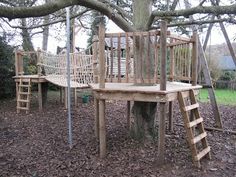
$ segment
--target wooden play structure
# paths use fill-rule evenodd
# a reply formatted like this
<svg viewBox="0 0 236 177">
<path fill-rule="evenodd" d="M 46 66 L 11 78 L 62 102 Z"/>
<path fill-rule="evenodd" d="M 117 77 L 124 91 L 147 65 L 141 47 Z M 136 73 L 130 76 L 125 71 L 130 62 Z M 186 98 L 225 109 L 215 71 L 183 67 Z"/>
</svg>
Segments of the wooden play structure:
<svg viewBox="0 0 236 177">
<path fill-rule="evenodd" d="M 35 52 L 15 51 L 15 71 L 16 75 L 14 78 L 16 83 L 17 111 L 18 114 L 21 110 L 25 110 L 28 114 L 30 107 L 31 86 L 34 83 L 38 84 L 38 94 L 39 110 L 41 111 L 43 107 L 43 93 L 42 88 L 42 84 L 49 82 L 58 86 L 65 89 L 68 87 L 67 82 L 66 55 L 64 54 L 55 55 L 39 50 Z M 87 88 L 89 83 L 93 82 L 92 57 L 92 55 L 87 55 L 83 52 L 70 54 L 70 60 L 71 64 L 70 73 L 71 77 L 70 86 L 75 89 L 75 103 L 77 102 L 76 89 L 79 88 Z M 25 59 L 31 60 L 34 58 L 37 68 L 37 73 L 33 75 L 29 75 L 25 72 L 27 64 Z M 64 95 L 66 101 L 67 92 L 65 90 Z M 67 106 L 65 100 L 65 108 Z"/>
<path fill-rule="evenodd" d="M 107 34 L 104 27 L 100 24 L 99 31 L 99 37 L 94 39 L 93 51 L 94 59 L 99 58 L 98 64 L 94 64 L 94 76 L 96 83 L 89 84 L 93 90 L 95 99 L 95 129 L 96 135 L 99 135 L 100 149 L 100 157 L 106 156 L 106 143 L 105 104 L 106 100 L 122 100 L 127 101 L 127 118 L 128 128 L 130 125 L 130 105 L 132 101 L 153 102 L 159 103 L 159 109 L 158 158 L 161 163 L 164 161 L 165 143 L 165 122 L 168 102 L 170 112 L 169 117 L 171 128 L 172 126 L 172 101 L 178 100 L 182 114 L 189 144 L 194 162 L 200 168 L 200 160 L 205 156 L 211 159 L 210 150 L 207 141 L 207 135 L 204 129 L 203 123 L 203 119 L 200 115 L 199 110 L 199 105 L 196 100 L 195 96 L 201 87 L 197 83 L 198 45 L 198 37 L 196 33 L 190 38 L 180 37 L 170 33 L 167 29 L 166 22 L 162 21 L 160 31 L 138 32 L 117 33 Z M 125 51 L 125 65 L 121 63 L 121 53 Z M 108 50 L 105 46 L 105 41 L 110 41 L 110 47 Z M 114 63 L 117 63 L 117 68 L 114 68 Z M 124 65 L 125 69 L 120 68 Z M 125 50 L 120 50 L 125 47 Z"/>
</svg>

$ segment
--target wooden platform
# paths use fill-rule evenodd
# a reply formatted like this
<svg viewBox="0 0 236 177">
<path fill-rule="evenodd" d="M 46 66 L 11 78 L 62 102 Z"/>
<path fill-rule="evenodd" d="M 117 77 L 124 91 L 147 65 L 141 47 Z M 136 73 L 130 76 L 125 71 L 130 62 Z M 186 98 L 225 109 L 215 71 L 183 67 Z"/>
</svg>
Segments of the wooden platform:
<svg viewBox="0 0 236 177">
<path fill-rule="evenodd" d="M 49 82 L 53 83 L 55 85 L 62 87 L 68 87 L 67 80 L 68 79 L 64 76 L 60 75 L 49 75 L 44 78 Z M 88 84 L 82 84 L 74 81 L 70 81 L 70 84 L 71 88 L 85 88 L 89 87 Z"/>
<path fill-rule="evenodd" d="M 164 161 L 165 143 L 166 107 L 166 103 L 169 102 L 172 108 L 172 101 L 177 100 L 178 98 L 178 93 L 182 92 L 183 98 L 188 97 L 191 89 L 195 95 L 199 92 L 199 90 L 202 86 L 199 85 L 193 86 L 191 84 L 175 82 L 167 82 L 165 91 L 160 90 L 160 83 L 152 86 L 138 86 L 131 83 L 105 83 L 105 88 L 99 88 L 99 84 L 90 84 L 94 94 L 95 98 L 95 135 L 99 136 L 100 148 L 100 157 L 105 157 L 106 153 L 106 134 L 105 107 L 106 100 L 122 100 L 127 101 L 127 127 L 130 127 L 130 101 L 158 102 L 160 103 L 160 107 L 159 114 L 160 112 L 159 121 L 159 128 L 158 151 L 158 158 L 161 164 Z M 172 112 L 171 115 L 171 124 L 173 124 L 172 121 Z"/>
<path fill-rule="evenodd" d="M 33 75 L 18 75 L 20 76 L 15 76 L 12 78 L 16 81 L 14 82 L 19 82 L 20 78 L 24 79 L 22 80 L 27 79 L 31 79 L 31 82 L 35 83 L 39 83 L 48 82 L 45 78 L 45 76 Z"/>
<path fill-rule="evenodd" d="M 172 101 L 177 99 L 178 92 L 182 92 L 191 90 L 192 89 L 198 91 L 199 89 L 203 87 L 199 85 L 193 86 L 192 85 L 187 83 L 173 82 L 167 82 L 167 87 L 166 91 L 161 91 L 160 88 L 160 84 L 157 84 L 153 86 L 139 86 L 135 85 L 132 83 L 107 83 L 105 84 L 105 88 L 101 89 L 99 88 L 99 84 L 90 84 L 90 85 L 94 92 L 94 94 L 97 99 L 118 100 L 137 101 L 158 102 L 165 102 Z"/>
</svg>

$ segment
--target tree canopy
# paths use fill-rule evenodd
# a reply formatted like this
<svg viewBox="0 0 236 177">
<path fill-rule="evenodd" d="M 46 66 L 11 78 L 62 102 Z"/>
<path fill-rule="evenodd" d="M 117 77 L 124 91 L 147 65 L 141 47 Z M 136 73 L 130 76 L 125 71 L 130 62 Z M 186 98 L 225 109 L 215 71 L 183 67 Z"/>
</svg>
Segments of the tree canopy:
<svg viewBox="0 0 236 177">
<path fill-rule="evenodd" d="M 101 0 L 72 0 L 68 1 L 60 0 L 51 1 L 47 3 L 41 4 L 38 3 L 30 7 L 14 7 L 7 5 L 5 0 L 0 0 L 0 17 L 4 17 L 10 20 L 17 18 L 35 17 L 46 16 L 66 7 L 73 6 L 83 6 L 87 8 L 96 10 L 100 12 L 105 15 L 125 31 L 133 31 L 137 30 L 134 26 L 135 17 L 133 15 L 133 11 L 136 1 L 120 0 L 115 1 Z M 203 0 L 198 4 L 190 8 L 186 9 L 177 9 L 173 8 L 178 1 L 179 0 L 167 1 L 166 8 L 161 8 L 161 4 L 164 3 L 159 0 L 145 0 L 143 1 L 153 6 L 151 12 L 148 17 L 146 17 L 147 20 L 145 26 L 141 28 L 147 30 L 156 27 L 156 21 L 164 18 L 170 20 L 177 17 L 182 17 L 188 19 L 180 24 L 188 23 L 190 24 L 194 23 L 198 23 L 202 24 L 205 23 L 214 22 L 214 20 L 209 20 L 209 18 L 199 18 L 199 21 L 192 21 L 187 18 L 191 15 L 198 14 L 228 15 L 220 21 L 227 21 L 231 23 L 235 23 L 236 5 L 236 1 L 230 1 L 224 0 L 222 4 L 219 0 Z M 178 25 L 178 23 L 170 23 L 170 25 Z M 142 19 L 142 16 L 138 17 Z"/>
</svg>

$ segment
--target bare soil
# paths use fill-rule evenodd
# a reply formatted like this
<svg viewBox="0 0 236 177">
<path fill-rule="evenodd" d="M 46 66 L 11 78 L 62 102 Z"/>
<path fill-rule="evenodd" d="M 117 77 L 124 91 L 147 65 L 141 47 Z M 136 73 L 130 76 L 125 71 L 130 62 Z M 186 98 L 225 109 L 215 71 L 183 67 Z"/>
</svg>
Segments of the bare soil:
<svg viewBox="0 0 236 177">
<path fill-rule="evenodd" d="M 94 135 L 94 113 L 93 98 L 89 103 L 85 104 L 80 101 L 77 108 L 73 107 L 72 113 L 73 127 L 73 148 L 70 149 L 68 143 L 67 112 L 59 102 L 59 98 L 48 96 L 49 99 L 46 107 L 43 112 L 39 112 L 37 107 L 36 98 L 33 98 L 30 114 L 21 113 L 16 115 L 16 103 L 14 99 L 10 100 L 1 101 L 0 106 L 0 177 L 17 176 L 22 176 L 26 177 L 31 176 L 123 176 L 148 176 L 152 177 L 159 176 L 182 176 L 192 177 L 196 176 L 211 177 L 232 177 L 236 176 L 236 135 L 224 132 L 208 131 L 208 140 L 211 147 L 212 160 L 204 159 L 201 161 L 202 167 L 200 170 L 193 165 L 189 147 L 186 140 L 186 134 L 184 128 L 180 126 L 174 126 L 174 132 L 170 132 L 166 131 L 166 142 L 165 165 L 158 165 L 157 150 L 157 141 L 142 143 L 131 139 L 127 131 L 125 115 L 126 111 L 125 102 L 107 102 L 106 106 L 107 136 L 107 149 L 108 153 L 105 159 L 99 159 L 98 142 Z M 225 129 L 236 130 L 236 106 L 219 106 L 222 116 Z M 207 126 L 214 126 L 214 121 L 210 104 L 201 104 L 201 114 Z M 175 104 L 174 113 L 175 123 L 182 123 L 182 118 L 179 112 L 178 104 Z"/>
</svg>

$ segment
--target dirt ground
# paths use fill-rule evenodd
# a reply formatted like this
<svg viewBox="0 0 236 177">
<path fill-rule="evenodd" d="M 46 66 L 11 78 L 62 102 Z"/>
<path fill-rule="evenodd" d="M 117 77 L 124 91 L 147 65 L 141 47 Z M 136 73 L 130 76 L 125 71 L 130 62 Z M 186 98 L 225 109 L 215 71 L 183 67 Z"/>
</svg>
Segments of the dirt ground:
<svg viewBox="0 0 236 177">
<path fill-rule="evenodd" d="M 236 135 L 224 132 L 208 131 L 208 140 L 211 147 L 212 156 L 212 160 L 204 159 L 201 161 L 202 167 L 200 170 L 193 165 L 191 158 L 190 150 L 187 144 L 185 131 L 183 127 L 179 126 L 174 126 L 174 133 L 166 132 L 166 143 L 165 164 L 161 166 L 158 165 L 157 150 L 157 140 L 152 142 L 142 144 L 135 140 L 131 139 L 127 131 L 125 115 L 126 109 L 124 102 L 108 102 L 106 105 L 107 137 L 107 149 L 108 153 L 105 159 L 99 159 L 98 142 L 94 135 L 94 115 L 93 98 L 86 104 L 80 102 L 77 108 L 72 110 L 73 130 L 73 149 L 69 148 L 68 142 L 67 113 L 62 104 L 60 104 L 58 98 L 51 98 L 49 95 L 47 106 L 43 112 L 38 112 L 36 98 L 33 98 L 32 109 L 29 115 L 22 113 L 16 115 L 15 100 L 9 100 L 1 101 L 0 106 L 0 177 L 33 176 L 35 177 L 40 176 L 110 176 L 166 176 L 170 177 L 174 176 L 189 177 L 199 176 L 208 177 L 232 177 L 236 176 Z M 225 129 L 236 130 L 236 107 L 228 106 L 220 106 Z M 206 126 L 212 126 L 214 122 L 210 104 L 201 104 L 201 111 L 202 117 L 206 119 Z M 180 115 L 177 103 L 174 112 L 175 123 L 182 123 L 182 118 Z"/>
</svg>

